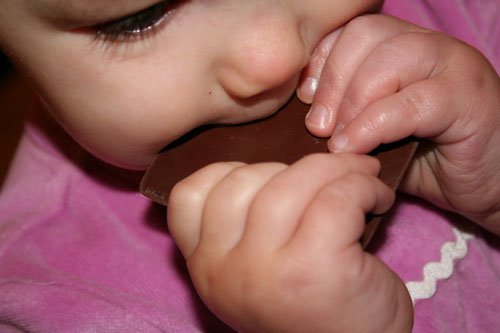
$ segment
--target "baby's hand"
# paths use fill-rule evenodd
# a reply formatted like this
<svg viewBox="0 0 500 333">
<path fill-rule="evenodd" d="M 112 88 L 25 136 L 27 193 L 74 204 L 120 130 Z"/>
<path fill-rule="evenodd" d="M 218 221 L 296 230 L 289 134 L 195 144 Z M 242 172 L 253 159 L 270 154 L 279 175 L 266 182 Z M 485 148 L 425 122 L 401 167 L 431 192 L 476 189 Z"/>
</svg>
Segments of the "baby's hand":
<svg viewBox="0 0 500 333">
<path fill-rule="evenodd" d="M 305 123 L 313 134 L 326 137 L 333 135 L 328 145 L 333 152 L 367 153 L 382 143 L 389 143 L 411 136 L 426 139 L 402 186 L 404 191 L 424 198 L 443 208 L 458 212 L 500 235 L 500 83 L 499 76 L 485 58 L 473 48 L 457 40 L 440 33 L 430 31 L 391 17 L 374 15 L 357 18 L 325 39 L 317 49 L 308 67 L 304 70 L 302 82 L 298 89 L 298 95 L 305 102 L 313 104 Z"/>
<path fill-rule="evenodd" d="M 263 332 L 269 331 L 324 332 L 403 332 L 411 330 L 412 306 L 402 281 L 382 263 L 362 249 L 358 241 L 362 234 L 366 212 L 383 213 L 393 204 L 394 194 L 376 178 L 380 167 L 375 158 L 350 154 L 320 154 L 306 157 L 291 166 L 275 163 L 248 165 L 240 163 L 223 163 L 210 165 L 178 184 L 172 191 L 168 205 L 168 218 L 170 231 L 187 261 L 188 269 L 198 293 L 211 310 L 234 328 L 244 331 Z"/>
</svg>

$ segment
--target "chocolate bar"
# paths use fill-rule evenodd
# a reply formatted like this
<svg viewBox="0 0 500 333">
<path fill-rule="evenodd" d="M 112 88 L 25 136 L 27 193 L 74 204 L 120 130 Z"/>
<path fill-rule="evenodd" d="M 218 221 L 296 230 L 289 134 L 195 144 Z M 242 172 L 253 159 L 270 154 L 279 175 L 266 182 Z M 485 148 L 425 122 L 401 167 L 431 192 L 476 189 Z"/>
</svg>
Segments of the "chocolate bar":
<svg viewBox="0 0 500 333">
<path fill-rule="evenodd" d="M 314 137 L 305 129 L 304 118 L 309 107 L 293 97 L 287 105 L 271 117 L 261 120 L 239 125 L 229 125 L 207 126 L 196 129 L 167 146 L 156 158 L 143 177 L 140 187 L 141 193 L 155 202 L 163 205 L 167 204 L 169 194 L 174 185 L 197 170 L 211 163 L 225 161 L 240 161 L 248 163 L 268 162 L 272 161 L 290 164 L 311 153 L 328 152 L 327 139 Z M 379 147 L 373 154 L 381 161 L 382 167 L 380 175 L 381 180 L 394 190 L 398 187 L 413 156 L 417 146 L 415 141 L 407 140 L 396 144 Z M 381 220 L 380 216 L 368 218 L 365 234 L 362 241 L 364 245 L 370 240 Z"/>
</svg>

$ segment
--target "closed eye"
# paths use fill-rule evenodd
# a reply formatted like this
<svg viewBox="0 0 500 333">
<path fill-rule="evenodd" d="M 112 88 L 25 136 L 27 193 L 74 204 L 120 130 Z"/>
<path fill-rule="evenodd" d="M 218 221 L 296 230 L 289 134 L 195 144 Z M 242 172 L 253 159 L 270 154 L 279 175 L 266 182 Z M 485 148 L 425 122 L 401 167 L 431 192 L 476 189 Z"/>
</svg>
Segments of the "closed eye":
<svg viewBox="0 0 500 333">
<path fill-rule="evenodd" d="M 160 2 L 140 11 L 127 16 L 98 25 L 94 27 L 95 35 L 95 39 L 99 39 L 108 42 L 125 42 L 143 39 L 156 31 L 155 30 L 166 17 L 172 11 L 175 4 L 181 1 L 169 0 Z"/>
</svg>

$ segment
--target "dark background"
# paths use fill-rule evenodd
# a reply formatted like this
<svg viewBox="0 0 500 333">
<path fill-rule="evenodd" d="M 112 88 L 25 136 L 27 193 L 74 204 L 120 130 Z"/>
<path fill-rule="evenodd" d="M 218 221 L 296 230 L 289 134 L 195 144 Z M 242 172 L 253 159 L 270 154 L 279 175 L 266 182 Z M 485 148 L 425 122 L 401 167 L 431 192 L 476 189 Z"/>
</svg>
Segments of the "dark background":
<svg viewBox="0 0 500 333">
<path fill-rule="evenodd" d="M 2 78 L 10 72 L 11 72 L 12 68 L 6 57 L 3 53 L 0 52 L 0 78 Z"/>
<path fill-rule="evenodd" d="M 23 119 L 31 94 L 24 80 L 19 77 L 5 55 L 0 52 L 0 190 L 1 188 L 22 132 L 23 126 Z"/>
</svg>

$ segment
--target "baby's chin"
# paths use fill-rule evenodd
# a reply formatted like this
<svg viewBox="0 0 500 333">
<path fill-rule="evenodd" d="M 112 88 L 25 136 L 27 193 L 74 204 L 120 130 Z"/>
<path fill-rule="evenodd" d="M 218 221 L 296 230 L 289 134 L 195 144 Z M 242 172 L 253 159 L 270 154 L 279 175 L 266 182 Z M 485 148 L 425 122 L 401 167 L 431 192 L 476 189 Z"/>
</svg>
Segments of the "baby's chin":
<svg viewBox="0 0 500 333">
<path fill-rule="evenodd" d="M 129 137 L 117 136 L 105 141 L 79 139 L 74 137 L 79 144 L 91 155 L 109 165 L 117 168 L 135 171 L 145 171 L 153 161 L 162 147 L 160 142 L 153 143 L 145 140 L 141 141 L 138 139 L 134 140 L 134 135 L 127 136 Z"/>
<path fill-rule="evenodd" d="M 98 159 L 114 167 L 134 171 L 145 171 L 152 162 L 157 154 L 155 153 L 143 151 L 144 152 L 119 153 L 115 151 L 106 150 L 104 151 L 98 151 L 84 146 L 85 149 L 92 155 Z"/>
</svg>

